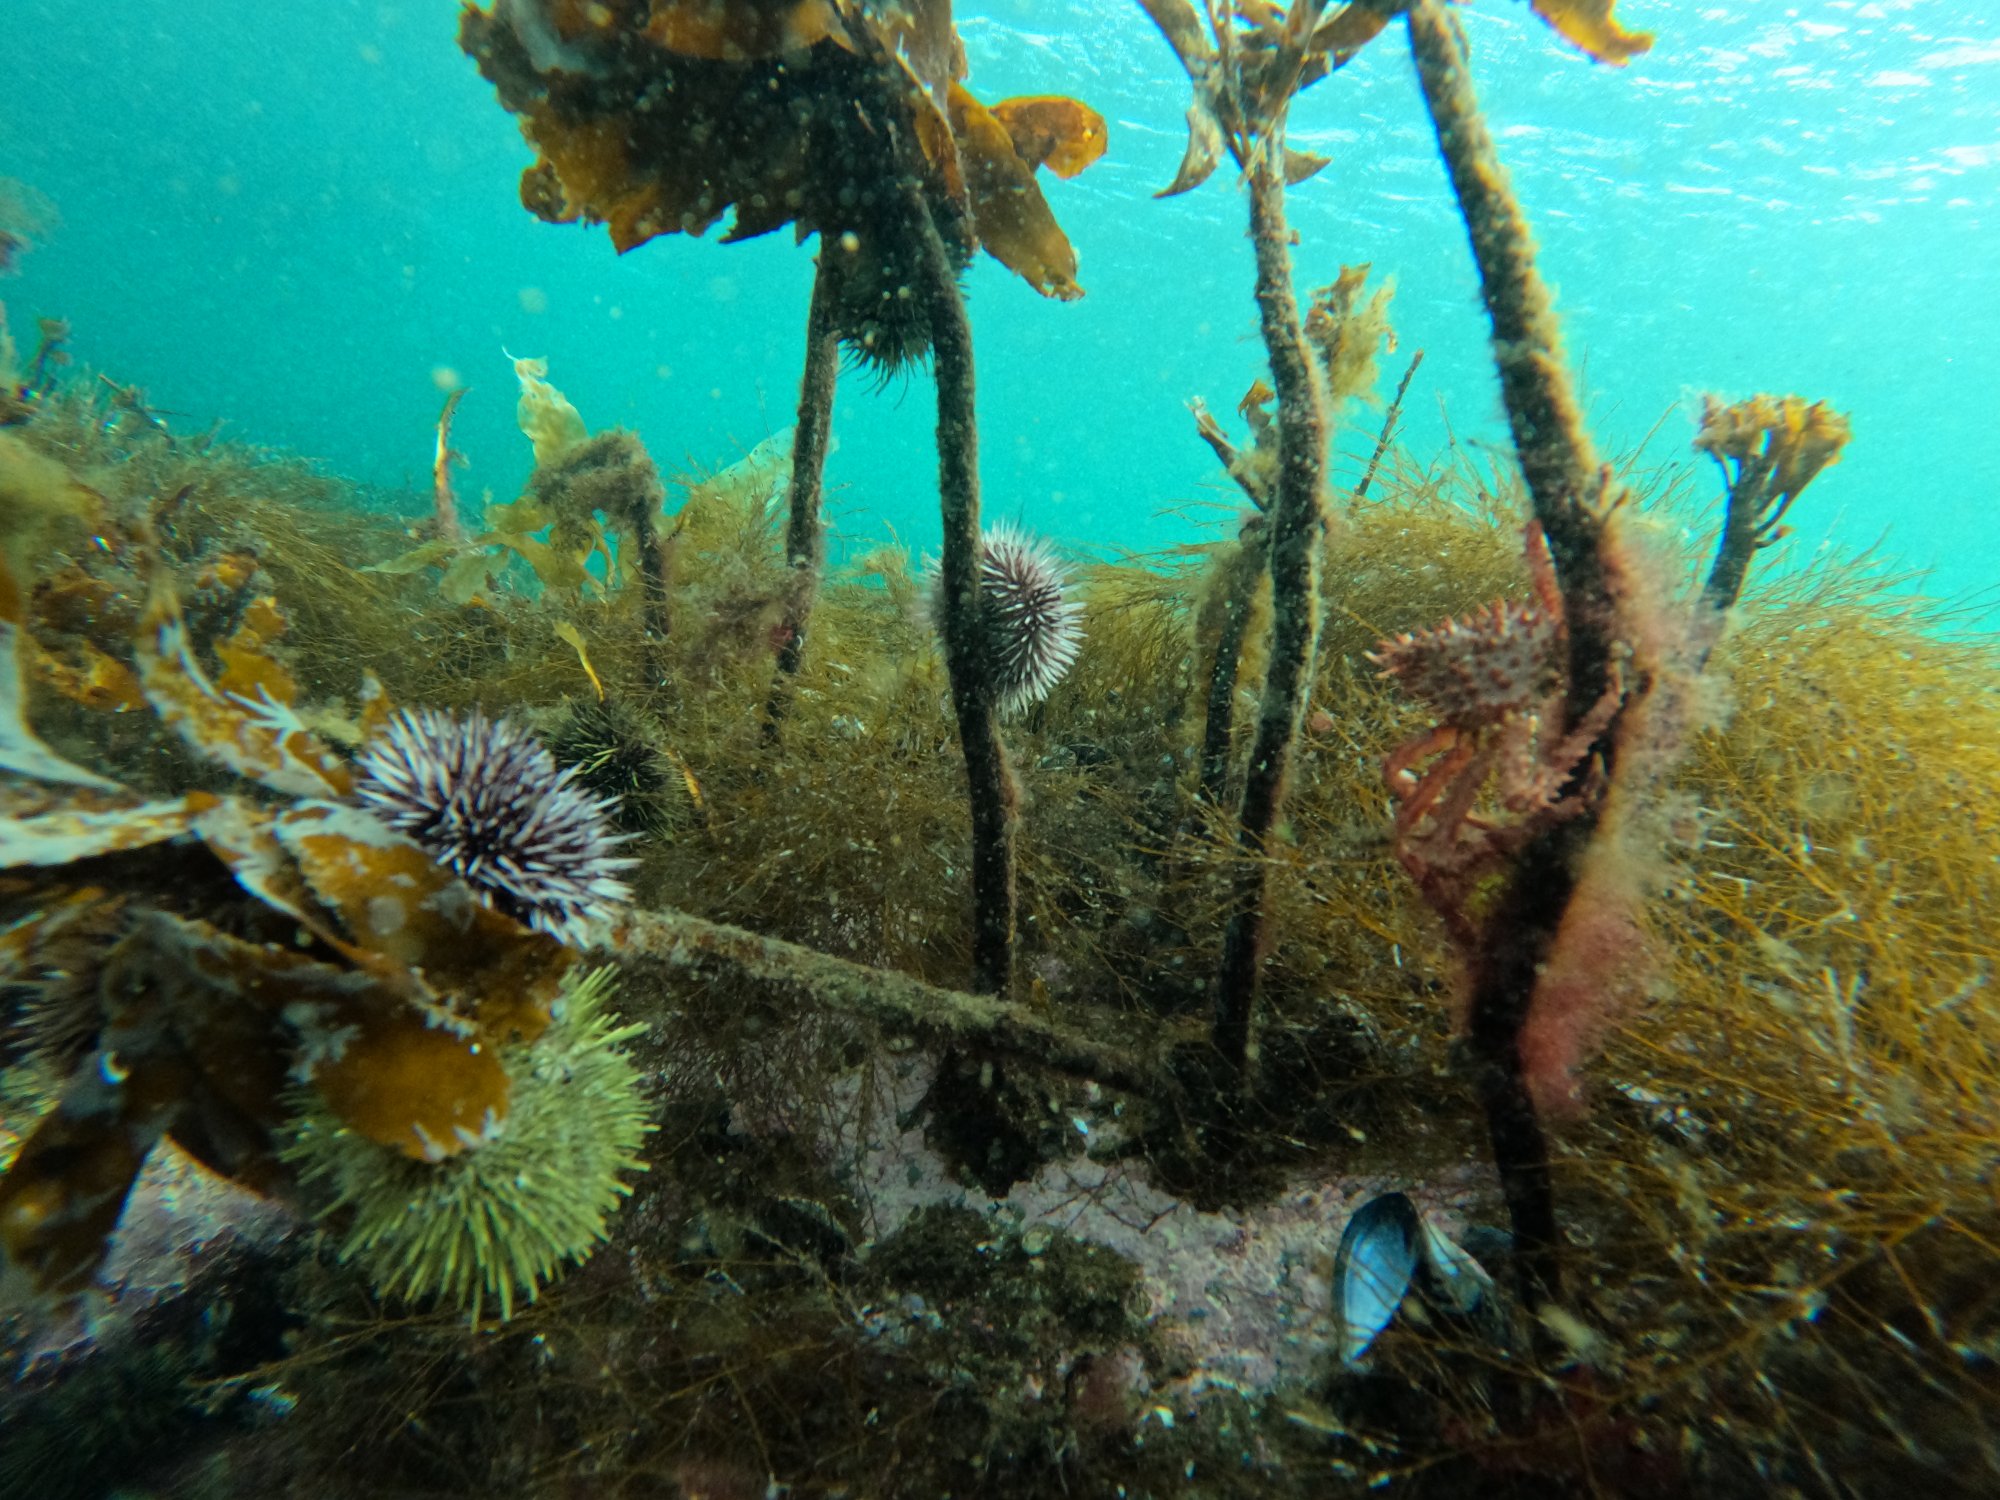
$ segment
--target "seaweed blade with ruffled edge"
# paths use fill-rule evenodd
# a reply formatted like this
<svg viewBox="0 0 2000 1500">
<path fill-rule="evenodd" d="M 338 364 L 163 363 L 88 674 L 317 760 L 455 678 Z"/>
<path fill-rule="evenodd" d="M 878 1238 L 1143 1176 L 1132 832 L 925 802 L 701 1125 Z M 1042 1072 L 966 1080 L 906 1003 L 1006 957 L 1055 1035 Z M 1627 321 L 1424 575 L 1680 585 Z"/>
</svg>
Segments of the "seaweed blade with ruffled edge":
<svg viewBox="0 0 2000 1500">
<path fill-rule="evenodd" d="M 501 1057 L 513 1081 L 512 1108 L 496 1138 L 435 1165 L 389 1151 L 342 1125 L 313 1095 L 303 1097 L 294 1136 L 281 1152 L 308 1192 L 322 1198 L 321 1219 L 349 1215 L 338 1253 L 342 1261 L 358 1263 L 382 1293 L 414 1301 L 439 1296 L 467 1310 L 476 1324 L 489 1298 L 499 1303 L 501 1320 L 511 1319 L 519 1295 L 532 1303 L 568 1262 L 581 1262 L 606 1237 L 608 1217 L 631 1189 L 624 1176 L 647 1169 L 634 1153 L 650 1130 L 640 1074 L 620 1044 L 645 1030 L 643 1024 L 619 1025 L 606 1008 L 615 971 L 607 967 L 566 981 L 548 1031 L 534 1044 L 505 1046 Z"/>
</svg>

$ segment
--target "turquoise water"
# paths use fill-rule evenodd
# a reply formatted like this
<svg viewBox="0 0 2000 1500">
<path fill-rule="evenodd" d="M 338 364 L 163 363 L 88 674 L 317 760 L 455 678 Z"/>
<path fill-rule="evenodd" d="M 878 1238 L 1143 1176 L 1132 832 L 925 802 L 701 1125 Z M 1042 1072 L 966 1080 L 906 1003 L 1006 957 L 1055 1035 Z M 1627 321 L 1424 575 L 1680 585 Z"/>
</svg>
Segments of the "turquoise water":
<svg viewBox="0 0 2000 1500">
<path fill-rule="evenodd" d="M 454 41 L 455 7 L 436 3 L 76 5 L 49 0 L 0 0 L 8 51 L 0 94 L 0 169 L 49 195 L 64 223 L 1 288 L 19 334 L 39 314 L 69 317 L 79 359 L 144 388 L 177 424 L 298 451 L 385 491 L 426 487 L 440 380 L 470 381 L 457 438 L 472 462 L 461 491 L 510 499 L 529 466 L 504 349 L 541 357 L 592 426 L 633 425 L 666 467 L 723 464 L 791 421 L 811 255 L 782 234 L 741 246 L 662 238 L 620 259 L 601 230 L 540 224 L 515 199 L 527 147 Z M 1800 547 L 1886 545 L 1950 596 L 1988 589 L 2000 560 L 1992 512 L 2000 484 L 2000 17 L 1988 0 L 1752 0 L 1736 5 L 1623 0 L 1621 19 L 1659 33 L 1655 50 L 1624 71 L 1595 66 L 1560 45 L 1517 0 L 1481 0 L 1466 13 L 1486 108 L 1540 236 L 1604 449 L 1628 449 L 1665 417 L 1648 458 L 1682 458 L 1699 392 L 1797 391 L 1853 413 L 1855 444 L 1800 509 Z M 1106 159 L 1047 194 L 1080 254 L 1084 301 L 1048 304 L 989 259 L 972 270 L 987 505 L 1080 546 L 1143 548 L 1192 537 L 1188 506 L 1234 502 L 1183 405 L 1196 394 L 1227 412 L 1259 369 L 1242 201 L 1225 174 L 1180 200 L 1151 201 L 1180 160 L 1187 86 L 1139 8 L 1109 0 L 1004 0 L 957 8 L 979 96 L 1073 92 L 1112 122 Z M 1335 160 L 1291 197 L 1302 283 L 1317 284 L 1357 259 L 1396 275 L 1402 351 L 1426 349 L 1406 433 L 1419 457 L 1442 444 L 1446 418 L 1462 438 L 1503 438 L 1471 266 L 1405 54 L 1393 30 L 1297 107 L 1293 139 Z M 880 390 L 842 385 L 830 477 L 843 532 L 929 543 L 936 530 L 929 382 L 921 377 Z M 1362 411 L 1340 441 L 1364 451 L 1378 417 Z"/>
</svg>

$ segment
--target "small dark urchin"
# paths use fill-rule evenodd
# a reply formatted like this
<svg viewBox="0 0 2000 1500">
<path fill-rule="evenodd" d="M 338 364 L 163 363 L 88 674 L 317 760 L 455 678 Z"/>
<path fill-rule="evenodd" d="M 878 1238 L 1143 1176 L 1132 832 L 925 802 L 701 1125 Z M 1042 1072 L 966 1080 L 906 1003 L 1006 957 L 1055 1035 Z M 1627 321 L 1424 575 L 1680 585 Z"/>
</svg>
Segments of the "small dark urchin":
<svg viewBox="0 0 2000 1500">
<path fill-rule="evenodd" d="M 604 800 L 619 829 L 634 835 L 661 835 L 671 828 L 679 803 L 688 800 L 674 763 L 660 747 L 648 722 L 633 708 L 614 700 L 573 702 L 547 729 L 546 742 L 557 764 L 573 769 L 580 787 Z"/>
<path fill-rule="evenodd" d="M 1005 521 L 982 533 L 980 617 L 982 639 L 994 681 L 998 710 L 1003 717 L 1012 717 L 1048 696 L 1075 663 L 1082 639 L 1082 606 L 1066 597 L 1069 581 L 1066 570 L 1045 542 Z"/>
<path fill-rule="evenodd" d="M 359 755 L 356 796 L 363 805 L 424 848 L 438 863 L 456 872 L 500 910 L 567 943 L 581 944 L 592 922 L 607 918 L 631 893 L 619 873 L 637 862 L 613 852 L 623 840 L 608 829 L 614 806 L 582 789 L 530 732 L 504 719 L 490 719 L 476 711 L 462 717 L 431 710 L 402 711 Z"/>
</svg>

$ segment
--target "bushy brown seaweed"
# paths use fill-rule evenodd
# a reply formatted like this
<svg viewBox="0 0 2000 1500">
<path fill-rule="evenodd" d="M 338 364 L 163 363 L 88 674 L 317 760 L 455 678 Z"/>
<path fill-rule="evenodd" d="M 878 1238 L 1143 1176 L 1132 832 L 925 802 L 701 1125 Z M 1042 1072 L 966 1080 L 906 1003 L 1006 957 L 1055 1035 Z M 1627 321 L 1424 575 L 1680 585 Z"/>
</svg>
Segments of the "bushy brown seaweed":
<svg viewBox="0 0 2000 1500">
<path fill-rule="evenodd" d="M 1595 1070 L 1592 1113 L 1559 1141 L 1557 1170 L 1587 1248 L 1576 1261 L 1597 1331 L 1555 1428 L 1525 1451 L 1476 1348 L 1439 1329 L 1390 1339 L 1383 1357 L 1439 1420 L 1412 1427 L 1333 1388 L 1242 1413 L 1292 1468 L 1259 1473 L 1265 1493 L 1321 1464 L 1357 1462 L 1344 1431 L 1371 1433 L 1379 1469 L 1475 1475 L 1494 1452 L 1545 1474 L 1693 1444 L 1669 1469 L 1727 1490 L 1752 1462 L 1796 1464 L 1811 1433 L 1868 1473 L 1898 1473 L 1912 1429 L 1978 1406 L 1980 1377 L 1945 1349 L 1992 1338 L 1991 1307 L 1966 1281 L 1991 1222 L 1981 1142 L 1991 1138 L 1991 839 L 1980 758 L 2000 737 L 1992 648 L 1929 621 L 1862 572 L 1771 587 L 1717 649 L 1735 712 L 1697 740 L 1675 783 L 1686 826 L 1649 939 L 1670 961 Z M 919 1453 L 906 1441 L 928 1343 L 855 1342 L 836 1272 L 862 1224 L 803 1138 L 868 1115 L 849 1080 L 885 1039 L 861 1023 L 774 1011 L 750 986 L 687 992 L 627 989 L 679 1105 L 621 1240 L 644 1270 L 598 1260 L 562 1295 L 524 1312 L 521 1339 L 601 1343 L 609 1364 L 559 1376 L 571 1431 L 603 1435 L 621 1401 L 649 1419 L 604 1460 L 614 1471 L 767 1469 L 797 1483 L 963 1482 L 996 1407 Z M 686 761 L 705 808 L 641 835 L 646 898 L 877 965 L 946 981 L 963 970 L 967 835 L 946 688 L 908 558 L 881 548 L 828 579 L 784 742 L 767 748 L 755 729 L 769 674 L 768 601 L 784 582 L 769 474 L 679 480 L 665 502 L 680 521 L 667 680 L 650 684 L 636 637 L 637 588 L 590 599 L 577 620 L 608 693 Z M 1449 1067 L 1449 956 L 1442 932 L 1396 870 L 1380 762 L 1421 720 L 1366 657 L 1379 640 L 1526 590 L 1517 495 L 1489 478 L 1396 463 L 1328 548 L 1321 656 L 1283 835 L 1271 848 L 1271 922 L 1256 1138 L 1274 1162 L 1324 1173 L 1444 1171 L 1476 1151 L 1476 1115 Z M 1235 542 L 1214 551 L 1084 570 L 1087 649 L 1072 677 L 1012 733 L 1022 782 L 1023 961 L 1031 1003 L 1084 1028 L 1199 1046 L 1202 993 L 1235 854 L 1200 811 L 1201 598 Z M 258 647 L 297 683 L 302 717 L 356 722 L 354 662 L 381 663 L 399 701 L 472 703 L 550 717 L 589 688 L 533 588 L 501 587 L 478 609 L 450 604 L 431 581 L 347 571 L 408 544 L 386 517 L 371 543 L 338 483 L 243 450 L 169 451 L 157 434 L 114 434 L 60 400 L 24 431 L 131 518 L 156 491 L 190 608 L 228 640 L 274 595 L 287 623 Z M 89 645 L 117 663 L 144 594 L 77 523 L 56 518 L 32 559 L 34 627 L 56 653 Z M 201 780 L 137 713 L 71 699 L 46 675 L 35 684 L 37 718 L 66 753 L 151 784 Z M 284 1472 L 364 1419 L 356 1400 L 425 1400 L 386 1364 L 364 1381 L 351 1353 L 277 1372 L 311 1415 L 255 1460 Z M 1866 1396 L 1831 1428 L 1754 1417 L 1759 1367 Z M 1177 1152 L 1170 1110 L 1145 1127 L 1146 1156 L 1197 1195 L 1258 1194 L 1262 1167 L 1219 1189 Z M 407 1327 L 405 1354 L 475 1375 L 516 1345 L 473 1350 L 442 1320 Z M 1089 1424 L 1081 1405 L 1064 1405 L 1090 1473 L 1144 1474 L 1158 1457 Z M 474 1474 L 500 1463 L 570 1464 L 530 1427 L 460 1452 Z M 958 1254 L 936 1239 L 929 1259 L 896 1258 L 896 1285 L 945 1308 Z M 362 1307 L 317 1273 L 299 1285 L 324 1340 Z M 673 1337 L 610 1333 L 641 1294 L 680 1310 Z M 779 1133 L 717 1134 L 709 1109 L 787 1120 Z M 371 1474 L 409 1476 L 416 1451 L 394 1442 L 371 1458 Z M 449 670 L 402 647 L 414 633 L 459 650 Z M 745 1395 L 712 1402 L 700 1371 L 729 1370 Z M 1140 1327 L 1073 1345 L 1108 1360 Z M 814 1421 L 776 1421 L 774 1404 L 805 1402 Z M 743 1289 L 716 1302 L 714 1270 Z"/>
</svg>

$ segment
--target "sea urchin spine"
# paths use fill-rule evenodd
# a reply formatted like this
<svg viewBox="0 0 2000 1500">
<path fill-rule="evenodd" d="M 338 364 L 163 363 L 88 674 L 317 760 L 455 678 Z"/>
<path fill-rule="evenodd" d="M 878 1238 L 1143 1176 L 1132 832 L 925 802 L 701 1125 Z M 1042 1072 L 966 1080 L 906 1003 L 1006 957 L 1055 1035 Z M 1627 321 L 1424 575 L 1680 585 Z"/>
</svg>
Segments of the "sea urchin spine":
<svg viewBox="0 0 2000 1500">
<path fill-rule="evenodd" d="M 1082 641 L 1081 605 L 1068 598 L 1068 572 L 1044 541 L 1007 522 L 981 533 L 980 612 L 981 640 L 988 659 L 998 710 L 1003 717 L 1013 717 L 1045 698 L 1073 667 Z"/>
<path fill-rule="evenodd" d="M 637 862 L 614 852 L 623 839 L 609 831 L 615 803 L 588 794 L 530 732 L 508 721 L 473 712 L 461 718 L 433 710 L 402 711 L 359 756 L 356 798 L 390 825 L 415 840 L 438 862 L 461 876 L 497 909 L 573 945 L 586 941 L 591 923 L 608 918 L 631 894 L 620 873 Z"/>
<path fill-rule="evenodd" d="M 568 1263 L 581 1262 L 608 1236 L 608 1220 L 631 1190 L 625 1178 L 646 1168 L 636 1154 L 651 1126 L 642 1076 L 622 1045 L 646 1029 L 643 1023 L 620 1024 L 609 1008 L 613 969 L 568 975 L 550 1027 L 535 1043 L 505 1045 L 500 1057 L 513 1083 L 512 1108 L 494 1139 L 437 1164 L 410 1159 L 344 1127 L 309 1090 L 283 1156 L 298 1173 L 323 1219 L 346 1215 L 339 1258 L 359 1265 L 385 1294 L 418 1301 L 437 1296 L 468 1311 L 475 1325 L 489 1304 L 507 1321 L 520 1301 L 532 1302 Z"/>
</svg>

